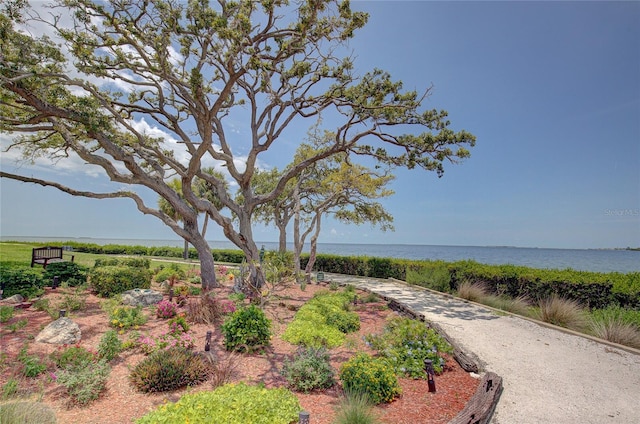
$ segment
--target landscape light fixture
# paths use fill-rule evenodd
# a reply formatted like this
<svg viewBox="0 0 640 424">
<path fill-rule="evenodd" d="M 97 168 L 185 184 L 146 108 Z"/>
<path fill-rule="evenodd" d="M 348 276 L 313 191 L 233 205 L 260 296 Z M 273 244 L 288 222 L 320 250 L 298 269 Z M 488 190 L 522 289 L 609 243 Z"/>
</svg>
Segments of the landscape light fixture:
<svg viewBox="0 0 640 424">
<path fill-rule="evenodd" d="M 310 413 L 305 411 L 301 411 L 300 413 L 299 411 L 299 419 L 298 423 L 301 424 L 309 424 L 310 422 Z"/>
<path fill-rule="evenodd" d="M 426 374 L 427 372 L 428 382 L 428 391 L 431 392 L 436 392 L 436 386 L 434 376 L 435 378 L 435 374 L 432 360 L 428 359 L 424 359 L 425 369 Z"/>
<path fill-rule="evenodd" d="M 53 278 L 52 285 L 52 289 L 54 289 L 58 287 L 60 283 L 60 277 L 58 276 L 54 276 Z"/>
<path fill-rule="evenodd" d="M 212 335 L 212 331 L 207 331 L 206 333 L 206 337 L 204 350 L 205 352 L 209 352 L 211 348 L 210 346 Z"/>
<path fill-rule="evenodd" d="M 259 256 L 260 260 L 260 264 L 262 267 L 263 260 L 264 262 L 265 250 L 264 246 L 263 244 L 260 250 Z"/>
</svg>

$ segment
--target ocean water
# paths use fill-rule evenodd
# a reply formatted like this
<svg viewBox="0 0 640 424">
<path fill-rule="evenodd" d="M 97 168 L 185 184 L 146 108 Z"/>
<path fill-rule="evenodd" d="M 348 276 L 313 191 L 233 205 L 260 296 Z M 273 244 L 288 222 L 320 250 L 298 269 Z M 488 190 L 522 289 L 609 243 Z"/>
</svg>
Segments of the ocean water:
<svg viewBox="0 0 640 424">
<path fill-rule="evenodd" d="M 640 251 L 597 249 L 564 249 L 476 246 L 451 246 L 388 244 L 352 244 L 318 243 L 318 254 L 333 254 L 343 256 L 365 256 L 422 260 L 442 260 L 448 262 L 462 260 L 474 260 L 480 263 L 500 265 L 509 264 L 545 269 L 568 269 L 601 272 L 640 272 Z M 9 240 L 33 242 L 70 241 L 103 245 L 110 244 L 183 247 L 183 241 L 179 240 L 104 239 L 92 238 L 34 237 L 19 237 L 1 236 L 0 240 L 5 241 Z M 211 249 L 238 249 L 229 241 L 209 241 Z M 264 246 L 268 250 L 275 250 L 279 245 L 274 242 L 258 242 L 258 247 Z"/>
</svg>

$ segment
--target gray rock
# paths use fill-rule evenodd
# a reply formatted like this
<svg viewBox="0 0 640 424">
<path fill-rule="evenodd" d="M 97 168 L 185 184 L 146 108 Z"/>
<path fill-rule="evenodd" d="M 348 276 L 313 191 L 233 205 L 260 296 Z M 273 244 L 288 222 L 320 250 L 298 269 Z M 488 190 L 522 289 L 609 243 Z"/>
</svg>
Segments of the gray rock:
<svg viewBox="0 0 640 424">
<path fill-rule="evenodd" d="M 144 307 L 156 304 L 160 302 L 163 298 L 162 293 L 149 289 L 134 289 L 125 292 L 121 294 L 122 299 L 122 303 L 127 305 L 134 306 L 140 306 Z"/>
<path fill-rule="evenodd" d="M 67 317 L 61 317 L 44 328 L 37 336 L 35 340 L 37 342 L 65 345 L 66 344 L 74 344 L 79 342 L 81 338 L 81 331 L 79 326 Z"/>
<path fill-rule="evenodd" d="M 2 300 L 2 303 L 5 304 L 19 304 L 23 302 L 24 300 L 23 296 L 19 294 L 16 294 L 14 295 Z"/>
</svg>

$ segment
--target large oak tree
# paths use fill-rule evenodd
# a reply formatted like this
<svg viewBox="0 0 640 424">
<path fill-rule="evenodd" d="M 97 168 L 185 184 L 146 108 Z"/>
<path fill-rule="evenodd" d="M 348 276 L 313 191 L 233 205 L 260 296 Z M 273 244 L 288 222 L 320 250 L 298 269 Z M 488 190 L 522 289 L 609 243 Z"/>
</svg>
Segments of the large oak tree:
<svg viewBox="0 0 640 424">
<path fill-rule="evenodd" d="M 0 176 L 55 187 L 73 195 L 97 198 L 130 197 L 142 213 L 155 216 L 198 250 L 204 285 L 216 286 L 213 257 L 198 225 L 198 215 L 205 214 L 222 228 L 226 237 L 244 251 L 249 263 L 257 262 L 259 253 L 252 234 L 252 217 L 256 207 L 277 197 L 289 181 L 314 163 L 336 154 L 367 155 L 384 164 L 443 172 L 443 162 L 464 159 L 475 139 L 469 132 L 450 130 L 446 111 L 422 110 L 421 103 L 429 92 L 406 91 L 388 73 L 377 69 L 363 75 L 356 75 L 344 44 L 367 22 L 367 14 L 353 11 L 348 1 L 318 0 L 295 1 L 273 0 L 251 1 L 165 0 L 53 0 L 56 6 L 41 15 L 27 9 L 19 15 L 8 8 L 0 14 L 0 132 L 14 134 L 7 148 L 20 150 L 27 159 L 38 156 L 60 161 L 74 155 L 105 172 L 115 186 L 112 192 L 92 192 L 29 176 L 2 171 Z M 333 140 L 310 157 L 288 168 L 272 191 L 256 195 L 251 184 L 260 155 L 277 147 L 288 127 L 301 121 L 311 126 L 322 114 L 331 125 Z M 230 180 L 240 190 L 242 202 L 226 190 L 225 180 L 202 171 L 204 166 L 223 164 Z M 179 216 L 181 221 L 142 200 L 139 189 L 155 191 Z M 235 219 L 221 213 L 217 204 L 193 190 L 196 177 L 205 181 L 216 190 L 217 199 Z M 248 138 L 236 136 L 231 120 L 241 116 Z M 37 27 L 55 36 L 40 38 L 20 29 Z M 180 177 L 182 192 L 167 182 Z M 158 129 L 151 134 L 141 128 Z M 18 26 L 20 15 L 24 26 Z"/>
</svg>

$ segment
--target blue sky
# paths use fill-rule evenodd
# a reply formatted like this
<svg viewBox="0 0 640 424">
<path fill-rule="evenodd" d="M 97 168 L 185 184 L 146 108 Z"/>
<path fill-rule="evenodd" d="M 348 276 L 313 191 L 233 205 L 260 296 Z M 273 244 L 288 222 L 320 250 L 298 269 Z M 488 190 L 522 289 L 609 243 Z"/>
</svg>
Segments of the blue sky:
<svg viewBox="0 0 640 424">
<path fill-rule="evenodd" d="M 466 129 L 478 137 L 470 159 L 459 165 L 447 166 L 444 177 L 418 170 L 396 170 L 395 195 L 383 202 L 395 219 L 396 231 L 384 233 L 368 225 L 357 226 L 326 222 L 319 241 L 329 243 L 390 243 L 452 245 L 504 245 L 530 247 L 593 248 L 640 246 L 640 2 L 423 2 L 353 1 L 352 8 L 370 12 L 369 24 L 349 43 L 356 56 L 356 68 L 363 73 L 375 67 L 386 69 L 408 89 L 422 90 L 433 84 L 433 92 L 423 106 L 448 110 L 453 129 Z M 140 215 L 132 201 L 75 198 L 52 189 L 1 179 L 0 232 L 2 236 L 30 236 L 176 239 L 175 235 L 154 218 Z M 56 165 L 50 168 L 21 166 L 21 173 L 62 181 L 70 185 L 107 190 L 109 185 L 102 177 L 89 175 L 84 167 Z M 257 241 L 277 241 L 277 232 L 272 228 L 255 227 Z M 266 158 L 268 165 L 282 167 L 276 150 Z M 221 230 L 210 226 L 208 239 L 224 240 Z M 12 172 L 14 165 L 3 153 L 2 168 Z"/>
</svg>

